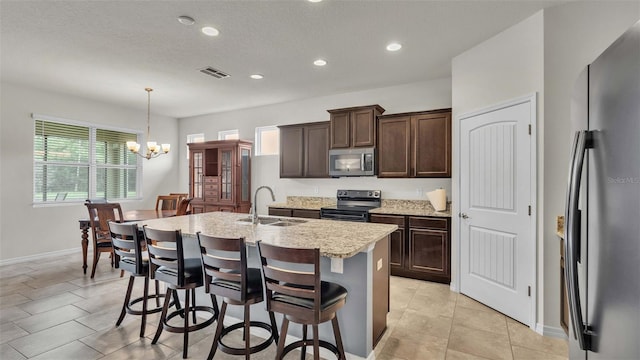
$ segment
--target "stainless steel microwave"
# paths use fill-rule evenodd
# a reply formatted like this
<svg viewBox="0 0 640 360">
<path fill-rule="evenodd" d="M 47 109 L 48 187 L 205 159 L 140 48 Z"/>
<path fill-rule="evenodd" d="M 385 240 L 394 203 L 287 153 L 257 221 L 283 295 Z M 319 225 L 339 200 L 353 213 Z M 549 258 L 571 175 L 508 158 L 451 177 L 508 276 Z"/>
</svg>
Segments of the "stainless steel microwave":
<svg viewBox="0 0 640 360">
<path fill-rule="evenodd" d="M 375 160 L 375 156 L 376 152 L 375 148 L 352 148 L 348 149 L 335 149 L 329 150 L 329 175 L 332 177 L 355 176 L 372 176 L 376 175 Z"/>
</svg>

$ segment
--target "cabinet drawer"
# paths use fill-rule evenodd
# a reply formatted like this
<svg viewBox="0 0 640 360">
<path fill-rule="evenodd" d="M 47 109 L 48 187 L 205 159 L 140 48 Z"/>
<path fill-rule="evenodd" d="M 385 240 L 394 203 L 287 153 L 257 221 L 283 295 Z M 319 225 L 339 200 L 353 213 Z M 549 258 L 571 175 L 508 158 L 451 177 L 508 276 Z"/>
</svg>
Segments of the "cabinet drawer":
<svg viewBox="0 0 640 360">
<path fill-rule="evenodd" d="M 448 228 L 447 224 L 448 220 L 446 219 L 431 218 L 421 217 L 409 217 L 409 228 L 425 228 L 438 229 L 447 230 Z"/>
<path fill-rule="evenodd" d="M 218 199 L 218 196 L 217 191 L 205 191 L 204 194 L 204 198 L 208 200 L 211 200 Z"/>
<path fill-rule="evenodd" d="M 320 211 L 318 210 L 297 209 L 296 209 L 292 209 L 292 217 L 306 218 L 316 219 L 320 219 Z"/>
<path fill-rule="evenodd" d="M 207 184 L 217 184 L 218 182 L 218 178 L 214 176 L 205 176 L 204 179 L 204 183 Z"/>
<path fill-rule="evenodd" d="M 393 224 L 397 225 L 400 227 L 404 227 L 405 225 L 405 217 L 403 216 L 387 215 L 383 215 L 371 214 L 370 216 L 370 220 L 372 223 L 376 223 Z"/>
<path fill-rule="evenodd" d="M 269 207 L 269 215 L 274 216 L 280 216 L 291 217 L 292 213 L 292 211 L 291 209 L 281 208 L 277 208 Z"/>
</svg>

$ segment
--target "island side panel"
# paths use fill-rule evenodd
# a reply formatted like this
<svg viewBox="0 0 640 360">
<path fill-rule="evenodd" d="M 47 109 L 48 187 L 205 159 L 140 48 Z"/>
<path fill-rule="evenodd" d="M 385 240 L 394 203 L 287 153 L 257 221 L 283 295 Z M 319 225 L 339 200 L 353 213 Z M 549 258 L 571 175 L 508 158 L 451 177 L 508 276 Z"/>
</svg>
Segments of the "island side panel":
<svg viewBox="0 0 640 360">
<path fill-rule="evenodd" d="M 372 347 L 374 348 L 386 330 L 387 320 L 387 315 L 389 311 L 390 296 L 389 259 L 389 237 L 387 236 L 376 243 L 372 253 L 373 261 L 371 275 L 372 273 Z"/>
</svg>

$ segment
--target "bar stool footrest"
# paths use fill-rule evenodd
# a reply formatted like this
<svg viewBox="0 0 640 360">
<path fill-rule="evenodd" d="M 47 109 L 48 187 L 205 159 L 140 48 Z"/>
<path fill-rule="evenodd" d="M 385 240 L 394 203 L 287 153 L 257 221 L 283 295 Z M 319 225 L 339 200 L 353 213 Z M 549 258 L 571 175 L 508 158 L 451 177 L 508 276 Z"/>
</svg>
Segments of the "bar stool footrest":
<svg viewBox="0 0 640 360">
<path fill-rule="evenodd" d="M 167 315 L 165 320 L 163 323 L 163 329 L 170 332 L 175 333 L 180 333 L 196 331 L 204 328 L 212 324 L 216 319 L 216 313 L 213 307 L 205 306 L 197 306 L 189 308 L 189 312 L 194 311 L 199 311 L 208 312 L 212 314 L 210 318 L 203 322 L 192 325 L 185 329 L 184 326 L 177 326 L 169 325 L 169 321 L 173 318 L 177 316 L 183 317 L 189 315 L 185 313 L 185 309 L 183 308 L 174 311 Z"/>
<path fill-rule="evenodd" d="M 245 355 L 245 348 L 239 348 L 231 347 L 223 343 L 224 336 L 235 330 L 244 328 L 244 322 L 240 322 L 224 328 L 221 332 L 220 337 L 218 341 L 218 348 L 222 351 L 228 354 L 235 355 Z M 250 321 L 250 327 L 258 327 L 268 331 L 271 335 L 261 343 L 250 347 L 248 352 L 251 354 L 261 351 L 267 348 L 274 340 L 272 327 L 268 324 L 263 322 L 254 321 Z M 250 334 L 246 334 L 246 336 L 250 336 Z"/>
<path fill-rule="evenodd" d="M 290 352 L 295 349 L 299 348 L 303 346 L 309 346 L 313 348 L 313 341 L 311 338 L 306 340 L 299 340 L 292 343 L 284 347 L 281 359 L 282 359 Z M 328 342 L 323 340 L 319 340 L 319 346 L 326 349 L 330 351 L 335 355 L 337 359 L 340 359 L 338 348 L 334 345 Z"/>
<path fill-rule="evenodd" d="M 144 300 L 143 296 L 134 299 L 129 301 L 126 305 L 126 313 L 134 315 L 142 315 L 144 311 L 140 310 L 133 309 L 132 306 Z M 157 306 L 152 308 L 147 308 L 146 313 L 151 314 L 161 312 L 163 307 L 161 306 Z M 155 294 L 147 296 L 147 300 L 164 298 L 166 296 L 163 294 Z M 174 300 L 169 305 L 170 307 L 174 305 Z"/>
</svg>

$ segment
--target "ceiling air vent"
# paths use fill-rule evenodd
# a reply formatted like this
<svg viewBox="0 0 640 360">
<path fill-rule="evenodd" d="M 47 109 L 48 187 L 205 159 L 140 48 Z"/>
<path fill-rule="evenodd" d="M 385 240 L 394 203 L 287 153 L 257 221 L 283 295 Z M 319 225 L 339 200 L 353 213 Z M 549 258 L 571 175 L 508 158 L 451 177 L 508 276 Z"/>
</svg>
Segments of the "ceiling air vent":
<svg viewBox="0 0 640 360">
<path fill-rule="evenodd" d="M 208 67 L 200 69 L 200 72 L 214 77 L 220 79 L 230 77 L 230 75 L 214 68 L 211 67 Z"/>
</svg>

